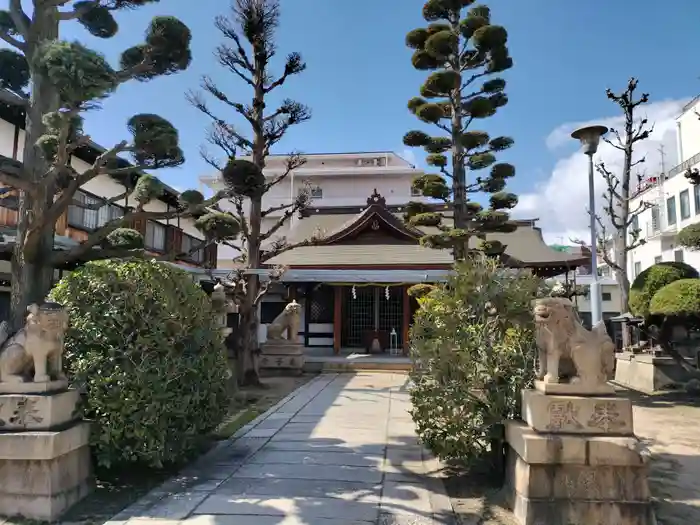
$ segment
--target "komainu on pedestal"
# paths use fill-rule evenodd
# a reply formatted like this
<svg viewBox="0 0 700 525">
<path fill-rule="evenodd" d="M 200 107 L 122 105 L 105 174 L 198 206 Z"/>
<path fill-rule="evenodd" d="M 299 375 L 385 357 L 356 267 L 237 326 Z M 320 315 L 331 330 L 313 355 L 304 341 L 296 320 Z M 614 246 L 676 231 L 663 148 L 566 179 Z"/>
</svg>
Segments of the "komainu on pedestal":
<svg viewBox="0 0 700 525">
<path fill-rule="evenodd" d="M 298 335 L 301 322 L 301 305 L 293 300 L 284 309 L 267 327 L 267 339 L 261 348 L 261 354 L 260 365 L 262 369 L 299 373 L 303 371 L 305 360 L 302 344 L 298 342 Z"/>
<path fill-rule="evenodd" d="M 91 476 L 88 423 L 79 420 L 75 414 L 80 392 L 69 388 L 62 364 L 65 333 L 68 326 L 68 314 L 60 304 L 47 302 L 40 305 L 29 305 L 25 326 L 14 334 L 10 333 L 7 322 L 0 324 L 0 434 L 0 515 L 42 520 L 55 520 L 74 504 L 89 493 Z"/>
<path fill-rule="evenodd" d="M 649 455 L 634 434 L 631 400 L 615 396 L 615 389 L 606 382 L 612 373 L 614 346 L 602 322 L 590 331 L 583 327 L 570 300 L 563 298 L 544 298 L 536 301 L 533 310 L 539 350 L 539 369 L 535 389 L 522 391 L 522 421 L 507 422 L 508 461 L 507 484 L 515 516 L 522 525 L 651 525 L 655 522 L 650 501 L 646 460 Z"/>
</svg>

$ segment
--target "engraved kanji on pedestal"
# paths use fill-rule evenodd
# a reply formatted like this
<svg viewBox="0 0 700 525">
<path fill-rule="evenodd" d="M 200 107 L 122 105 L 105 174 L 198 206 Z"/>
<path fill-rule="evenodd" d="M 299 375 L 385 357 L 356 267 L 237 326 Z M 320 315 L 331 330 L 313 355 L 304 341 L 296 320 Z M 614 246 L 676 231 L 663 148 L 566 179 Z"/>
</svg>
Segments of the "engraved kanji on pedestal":
<svg viewBox="0 0 700 525">
<path fill-rule="evenodd" d="M 569 299 L 548 298 L 537 301 L 534 308 L 540 362 L 539 377 L 534 389 L 522 391 L 522 421 L 508 421 L 506 428 L 506 440 L 508 444 L 507 483 L 515 516 L 521 525 L 587 525 L 591 524 L 650 525 L 654 524 L 647 478 L 646 452 L 633 431 L 632 403 L 629 399 L 616 396 L 614 388 L 607 383 L 612 355 L 612 342 L 600 325 L 589 331 L 584 329 Z"/>
<path fill-rule="evenodd" d="M 0 323 L 0 515 L 47 521 L 55 520 L 90 492 L 91 467 L 89 445 L 89 424 L 80 420 L 76 408 L 80 397 L 78 390 L 68 389 L 68 382 L 63 372 L 62 359 L 68 315 L 60 305 L 52 303 L 30 305 L 24 328 L 11 335 L 8 323 Z"/>
</svg>

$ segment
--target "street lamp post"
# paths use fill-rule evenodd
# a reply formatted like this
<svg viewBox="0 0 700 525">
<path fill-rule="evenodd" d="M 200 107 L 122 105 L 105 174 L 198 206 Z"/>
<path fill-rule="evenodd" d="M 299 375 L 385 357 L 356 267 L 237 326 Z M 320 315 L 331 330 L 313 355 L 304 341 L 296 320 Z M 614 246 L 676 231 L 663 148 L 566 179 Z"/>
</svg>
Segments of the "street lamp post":
<svg viewBox="0 0 700 525">
<path fill-rule="evenodd" d="M 600 138 L 608 132 L 608 128 L 604 126 L 595 125 L 581 128 L 576 130 L 571 134 L 572 138 L 579 140 L 583 148 L 583 152 L 588 156 L 589 162 L 589 203 L 591 247 L 591 265 L 592 281 L 590 287 L 591 321 L 591 325 L 593 326 L 602 321 L 602 303 L 600 285 L 598 273 L 597 246 L 595 205 L 594 170 L 593 155 L 597 152 Z"/>
</svg>

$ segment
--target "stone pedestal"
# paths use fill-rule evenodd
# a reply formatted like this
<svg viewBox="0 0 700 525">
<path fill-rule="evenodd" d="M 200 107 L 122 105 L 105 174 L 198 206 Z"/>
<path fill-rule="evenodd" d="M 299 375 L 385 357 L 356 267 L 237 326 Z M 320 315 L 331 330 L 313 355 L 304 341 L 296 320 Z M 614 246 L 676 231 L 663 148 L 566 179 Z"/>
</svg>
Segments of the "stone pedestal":
<svg viewBox="0 0 700 525">
<path fill-rule="evenodd" d="M 642 354 L 637 354 L 630 352 L 621 352 L 616 354 L 615 382 L 638 391 L 650 394 L 670 387 L 677 384 L 683 384 L 693 378 L 672 358 L 667 356 L 658 356 L 646 353 Z M 688 359 L 689 364 L 693 365 L 695 361 Z"/>
<path fill-rule="evenodd" d="M 273 340 L 263 344 L 261 349 L 260 364 L 261 369 L 273 372 L 277 372 L 301 374 L 305 363 L 305 357 L 303 344 L 287 340 Z"/>
<path fill-rule="evenodd" d="M 6 388 L 26 391 L 22 393 L 0 394 L 0 515 L 47 521 L 56 520 L 69 508 L 89 493 L 91 476 L 89 441 L 89 424 L 76 419 L 76 406 L 80 394 L 75 390 L 67 389 L 66 381 L 55 381 L 51 383 L 39 383 L 3 384 Z M 53 391 L 46 391 L 51 384 Z"/>
<path fill-rule="evenodd" d="M 633 431 L 632 408 L 630 401 L 611 394 L 582 395 L 575 385 L 552 385 L 536 384 L 535 390 L 524 390 L 522 394 L 523 421 L 507 422 L 506 439 L 508 443 L 507 480 L 513 510 L 518 522 L 523 525 L 652 525 L 654 521 L 647 479 L 647 468 L 642 448 Z M 544 390 L 557 391 L 545 394 Z"/>
</svg>

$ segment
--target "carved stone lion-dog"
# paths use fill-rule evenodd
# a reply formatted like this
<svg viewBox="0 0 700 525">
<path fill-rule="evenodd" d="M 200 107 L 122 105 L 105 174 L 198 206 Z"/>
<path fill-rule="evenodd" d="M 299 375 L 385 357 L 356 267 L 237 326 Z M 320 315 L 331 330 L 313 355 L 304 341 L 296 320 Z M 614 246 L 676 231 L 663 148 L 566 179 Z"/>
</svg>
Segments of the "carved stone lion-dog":
<svg viewBox="0 0 700 525">
<path fill-rule="evenodd" d="M 274 319 L 272 323 L 267 326 L 267 341 L 278 341 L 283 340 L 283 333 L 287 330 L 287 340 L 292 341 L 296 341 L 298 336 L 300 325 L 301 305 L 295 301 L 290 302 L 292 303 L 287 304 L 282 312 Z"/>
<path fill-rule="evenodd" d="M 36 304 L 29 305 L 25 325 L 16 333 L 10 336 L 10 325 L 6 322 L 0 323 L 0 382 L 15 383 L 23 383 L 31 380 L 33 370 L 33 382 L 40 383 L 65 379 L 62 366 L 62 356 L 64 349 L 64 339 L 68 324 L 68 315 L 61 305 L 54 303 L 45 303 L 40 306 Z"/>
<path fill-rule="evenodd" d="M 533 312 L 537 330 L 537 342 L 539 349 L 539 361 L 538 378 L 546 383 L 559 383 L 562 372 L 568 362 L 573 364 L 575 374 L 570 381 L 586 387 L 595 388 L 606 383 L 613 371 L 614 363 L 614 345 L 606 330 L 603 322 L 598 323 L 590 331 L 583 327 L 571 301 L 565 298 L 549 297 L 536 300 L 534 305 Z"/>
</svg>

